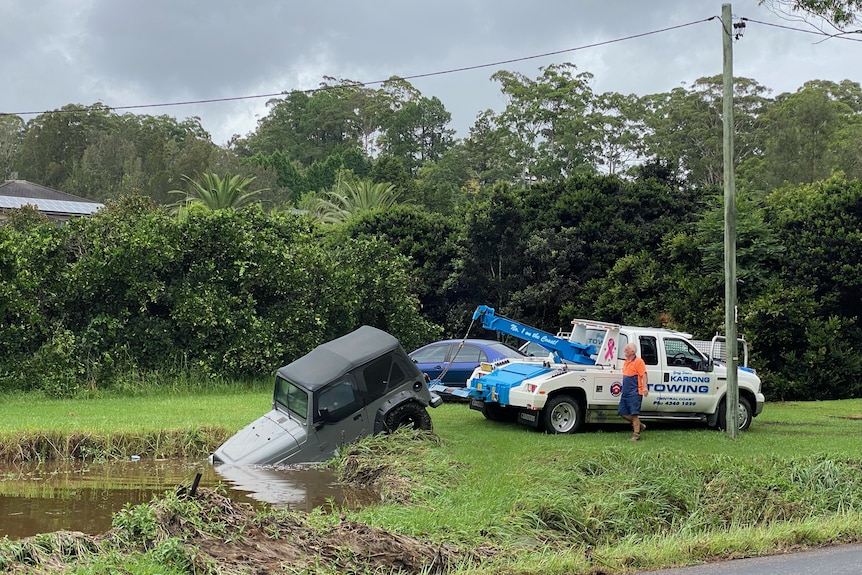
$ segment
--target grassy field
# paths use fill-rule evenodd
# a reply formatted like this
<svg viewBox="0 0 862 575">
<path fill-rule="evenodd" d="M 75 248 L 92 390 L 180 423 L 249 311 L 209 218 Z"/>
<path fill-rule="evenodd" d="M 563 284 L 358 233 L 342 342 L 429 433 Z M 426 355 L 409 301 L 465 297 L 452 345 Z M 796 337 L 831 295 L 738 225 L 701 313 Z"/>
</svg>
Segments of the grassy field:
<svg viewBox="0 0 862 575">
<path fill-rule="evenodd" d="M 372 474 L 387 470 L 383 504 L 356 511 L 341 511 L 346 518 L 401 534 L 462 548 L 487 550 L 486 560 L 466 562 L 455 573 L 534 574 L 622 573 L 862 539 L 862 400 L 769 404 L 749 429 L 734 440 L 703 426 L 650 423 L 640 442 L 632 443 L 626 425 L 591 426 L 578 435 L 544 435 L 518 425 L 490 422 L 464 404 L 447 404 L 431 412 L 437 441 L 396 442 L 384 436 L 361 442 L 352 452 L 352 466 Z M 64 437 L 150 438 L 166 433 L 185 439 L 175 445 L 178 454 L 197 455 L 270 409 L 270 390 L 263 386 L 235 393 L 175 394 L 147 397 L 54 401 L 28 397 L 10 397 L 0 405 L 0 453 L 15 453 L 11 446 L 43 436 L 61 444 Z M 123 441 L 113 441 L 109 455 L 125 456 Z M 317 517 L 323 523 L 338 521 L 338 514 Z"/>
</svg>

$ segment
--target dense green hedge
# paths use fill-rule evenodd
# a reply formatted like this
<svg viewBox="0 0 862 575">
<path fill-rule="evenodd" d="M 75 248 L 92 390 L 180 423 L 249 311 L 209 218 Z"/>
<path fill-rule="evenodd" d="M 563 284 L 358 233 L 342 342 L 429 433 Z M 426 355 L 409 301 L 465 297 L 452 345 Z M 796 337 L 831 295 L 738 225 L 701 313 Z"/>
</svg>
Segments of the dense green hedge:
<svg viewBox="0 0 862 575">
<path fill-rule="evenodd" d="M 337 227 L 319 227 L 303 216 L 254 210 L 195 211 L 176 219 L 137 195 L 121 199 L 93 216 L 56 227 L 28 209 L 15 214 L 0 230 L 0 385 L 7 389 L 43 389 L 54 395 L 68 395 L 89 387 L 108 388 L 131 373 L 194 373 L 203 378 L 261 377 L 327 340 L 367 323 L 396 334 L 407 351 L 442 336 L 463 337 L 477 304 L 493 305 L 498 313 L 552 332 L 566 327 L 573 316 L 681 329 L 704 339 L 724 330 L 723 205 L 720 190 L 690 190 L 656 180 L 626 181 L 610 176 L 580 176 L 520 189 L 501 184 L 481 190 L 454 213 L 440 215 L 402 206 L 358 215 Z M 751 342 L 751 363 L 761 375 L 768 400 L 862 397 L 862 182 L 836 177 L 814 184 L 781 188 L 769 194 L 741 193 L 737 210 L 738 330 Z M 472 325 L 470 337 L 496 337 Z"/>
<path fill-rule="evenodd" d="M 319 343 L 340 336 L 366 322 L 394 333 L 408 350 L 439 335 L 440 329 L 419 316 L 417 298 L 410 293 L 406 260 L 387 244 L 370 238 L 327 247 L 306 218 L 290 214 L 264 214 L 257 209 L 192 212 L 182 219 L 171 218 L 144 198 L 132 196 L 110 205 L 92 218 L 75 220 L 61 227 L 23 215 L 0 229 L 0 259 L 4 272 L 0 281 L 0 357 L 4 387 L 24 389 L 41 388 L 54 395 L 69 395 L 85 387 L 110 387 L 118 374 L 141 370 L 192 371 L 211 377 L 261 376 L 303 354 Z"/>
</svg>

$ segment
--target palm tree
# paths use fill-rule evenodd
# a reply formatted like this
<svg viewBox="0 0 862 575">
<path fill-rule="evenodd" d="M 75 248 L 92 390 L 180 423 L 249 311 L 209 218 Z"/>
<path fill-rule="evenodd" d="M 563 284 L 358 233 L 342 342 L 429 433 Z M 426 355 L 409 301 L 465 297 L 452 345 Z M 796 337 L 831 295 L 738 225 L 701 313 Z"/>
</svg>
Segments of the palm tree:
<svg viewBox="0 0 862 575">
<path fill-rule="evenodd" d="M 246 192 L 246 187 L 255 180 L 255 176 L 243 176 L 226 174 L 223 179 L 214 173 L 204 173 L 198 182 L 187 176 L 182 177 L 191 185 L 191 190 L 187 192 L 180 190 L 171 190 L 170 194 L 182 194 L 184 197 L 172 206 L 173 212 L 179 214 L 184 213 L 194 206 L 209 210 L 215 210 L 231 208 L 239 208 L 252 202 L 253 198 L 267 189 L 260 189 Z"/>
<path fill-rule="evenodd" d="M 370 180 L 360 180 L 358 181 L 340 181 L 329 191 L 324 192 L 322 197 L 313 197 L 306 201 L 303 206 L 313 216 L 325 223 L 341 223 L 351 216 L 380 208 L 386 208 L 397 204 L 401 194 L 392 184 L 383 182 L 375 183 Z"/>
</svg>

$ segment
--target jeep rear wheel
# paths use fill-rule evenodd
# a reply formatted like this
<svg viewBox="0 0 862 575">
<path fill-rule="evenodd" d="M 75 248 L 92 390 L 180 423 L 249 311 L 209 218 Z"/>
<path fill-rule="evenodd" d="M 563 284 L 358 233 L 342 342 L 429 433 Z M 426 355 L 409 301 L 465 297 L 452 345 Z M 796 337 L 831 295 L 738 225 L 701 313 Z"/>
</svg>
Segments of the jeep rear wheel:
<svg viewBox="0 0 862 575">
<path fill-rule="evenodd" d="M 431 417 L 423 406 L 413 402 L 409 402 L 397 406 L 387 413 L 384 419 L 384 427 L 387 432 L 391 432 L 408 425 L 414 429 L 430 431 L 432 427 Z"/>
<path fill-rule="evenodd" d="M 585 418 L 583 406 L 580 401 L 574 397 L 567 395 L 557 395 L 548 401 L 542 413 L 542 421 L 545 431 L 550 434 L 576 433 L 581 427 Z"/>
</svg>

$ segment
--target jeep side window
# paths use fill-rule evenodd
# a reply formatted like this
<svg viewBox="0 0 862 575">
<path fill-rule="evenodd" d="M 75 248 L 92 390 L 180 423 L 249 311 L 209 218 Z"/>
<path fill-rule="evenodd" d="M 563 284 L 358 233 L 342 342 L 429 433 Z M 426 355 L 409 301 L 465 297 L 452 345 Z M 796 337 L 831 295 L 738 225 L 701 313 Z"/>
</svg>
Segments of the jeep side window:
<svg viewBox="0 0 862 575">
<path fill-rule="evenodd" d="M 406 379 L 405 373 L 401 366 L 397 363 L 391 355 L 386 355 L 371 362 L 363 368 L 362 373 L 367 395 L 367 402 L 371 402 L 378 398 L 383 396 L 386 392 L 403 383 Z"/>
<path fill-rule="evenodd" d="M 356 410 L 359 406 L 354 388 L 349 380 L 344 380 L 329 386 L 321 391 L 318 395 L 317 400 L 318 420 L 333 421 L 337 421 Z"/>
</svg>

